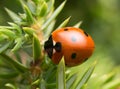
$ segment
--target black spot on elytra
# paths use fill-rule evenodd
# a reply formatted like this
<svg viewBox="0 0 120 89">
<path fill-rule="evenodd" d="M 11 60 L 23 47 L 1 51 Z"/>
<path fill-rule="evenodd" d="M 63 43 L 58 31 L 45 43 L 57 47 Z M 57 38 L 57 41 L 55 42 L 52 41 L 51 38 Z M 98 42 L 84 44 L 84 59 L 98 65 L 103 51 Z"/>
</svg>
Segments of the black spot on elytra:
<svg viewBox="0 0 120 89">
<path fill-rule="evenodd" d="M 60 42 L 57 42 L 54 47 L 56 51 L 57 52 L 61 52 L 62 47 Z"/>
<path fill-rule="evenodd" d="M 77 54 L 76 53 L 72 53 L 71 58 L 74 59 L 76 58 Z"/>
<path fill-rule="evenodd" d="M 71 36 L 73 37 L 71 38 L 72 42 L 76 42 L 77 40 L 75 36 Z"/>
<path fill-rule="evenodd" d="M 88 35 L 84 30 L 84 34 L 88 37 Z"/>
<path fill-rule="evenodd" d="M 68 31 L 67 27 L 66 29 L 65 27 L 64 31 Z"/>
</svg>

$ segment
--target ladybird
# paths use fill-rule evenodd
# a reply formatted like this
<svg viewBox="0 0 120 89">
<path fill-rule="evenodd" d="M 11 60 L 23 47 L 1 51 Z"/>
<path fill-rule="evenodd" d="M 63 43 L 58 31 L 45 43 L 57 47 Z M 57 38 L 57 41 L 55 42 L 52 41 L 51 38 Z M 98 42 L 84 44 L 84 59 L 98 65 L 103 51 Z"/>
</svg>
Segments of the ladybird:
<svg viewBox="0 0 120 89">
<path fill-rule="evenodd" d="M 94 50 L 95 47 L 93 39 L 92 40 L 91 36 L 81 29 L 73 27 L 64 27 L 66 28 L 61 28 L 54 31 L 52 33 L 47 41 L 45 42 L 44 47 L 45 51 L 55 64 L 58 64 L 62 57 L 64 56 L 64 58 L 66 66 L 75 66 L 80 64 L 87 60 L 92 54 Z"/>
</svg>

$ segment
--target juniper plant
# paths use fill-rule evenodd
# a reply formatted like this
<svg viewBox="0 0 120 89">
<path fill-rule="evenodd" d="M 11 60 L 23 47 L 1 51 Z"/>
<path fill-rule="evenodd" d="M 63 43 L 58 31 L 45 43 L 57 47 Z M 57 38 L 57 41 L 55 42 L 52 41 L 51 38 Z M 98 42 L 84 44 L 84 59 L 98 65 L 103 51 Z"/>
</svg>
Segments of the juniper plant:
<svg viewBox="0 0 120 89">
<path fill-rule="evenodd" d="M 0 76 L 0 88 L 3 89 L 7 89 L 5 88 L 12 89 L 87 89 L 87 84 L 88 79 L 89 79 L 92 74 L 95 67 L 96 62 L 91 63 L 89 66 L 85 66 L 88 64 L 84 64 L 83 66 L 79 66 L 71 68 L 67 68 L 64 63 L 64 59 L 63 57 L 58 65 L 53 64 L 49 58 L 47 56 L 44 51 L 44 42 L 49 36 L 54 29 L 55 21 L 56 18 L 63 8 L 66 2 L 67 1 L 65 1 L 58 6 L 58 8 L 54 9 L 54 0 L 19 0 L 19 2 L 24 11 L 23 13 L 16 13 L 12 11 L 8 8 L 4 8 L 9 15 L 13 21 L 14 22 L 8 22 L 9 26 L 0 26 L 0 71 L 1 69 Z M 113 86 L 115 87 L 119 85 L 120 83 L 118 80 L 115 80 L 115 83 L 111 82 L 107 82 L 111 80 L 112 80 L 114 74 L 112 73 L 111 75 L 107 76 L 104 82 L 105 82 L 105 86 L 102 86 L 102 89 L 114 89 Z M 57 28 L 65 27 L 69 21 L 70 17 L 69 17 L 63 21 Z M 79 27 L 81 23 L 81 20 L 80 22 L 73 26 L 78 27 Z M 96 89 L 99 87 L 103 84 L 101 81 L 100 83 Z M 109 88 L 108 83 L 111 83 L 112 88 Z M 91 88 L 88 88 L 89 89 L 93 89 L 92 85 Z"/>
</svg>

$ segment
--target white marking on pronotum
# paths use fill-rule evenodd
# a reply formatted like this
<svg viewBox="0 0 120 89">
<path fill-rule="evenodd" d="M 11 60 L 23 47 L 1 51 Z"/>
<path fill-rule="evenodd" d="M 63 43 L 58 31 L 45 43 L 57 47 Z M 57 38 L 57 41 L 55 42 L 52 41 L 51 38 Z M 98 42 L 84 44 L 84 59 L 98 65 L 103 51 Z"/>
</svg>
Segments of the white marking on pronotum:
<svg viewBox="0 0 120 89">
<path fill-rule="evenodd" d="M 53 54 L 57 53 L 56 52 L 56 51 L 57 50 L 53 49 Z"/>
<path fill-rule="evenodd" d="M 57 45 L 56 44 L 56 43 L 53 39 L 53 46 Z"/>
</svg>

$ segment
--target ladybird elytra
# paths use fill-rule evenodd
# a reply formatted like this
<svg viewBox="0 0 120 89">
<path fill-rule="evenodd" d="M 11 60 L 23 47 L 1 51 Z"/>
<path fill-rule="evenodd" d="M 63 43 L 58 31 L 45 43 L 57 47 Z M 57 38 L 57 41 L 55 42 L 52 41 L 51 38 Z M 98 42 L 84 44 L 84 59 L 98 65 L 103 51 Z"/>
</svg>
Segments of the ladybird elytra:
<svg viewBox="0 0 120 89">
<path fill-rule="evenodd" d="M 93 53 L 95 47 L 94 42 L 91 36 L 87 33 L 81 29 L 80 28 L 70 27 L 64 27 L 66 28 L 61 28 L 56 30 L 52 32 L 51 36 L 45 43 L 45 47 L 44 45 L 45 50 L 51 59 L 55 64 L 58 64 L 62 57 L 64 56 L 65 64 L 68 66 L 75 66 L 80 64 L 87 60 Z M 53 49 L 49 51 L 48 49 Z M 55 50 L 55 52 L 52 51 Z"/>
</svg>

